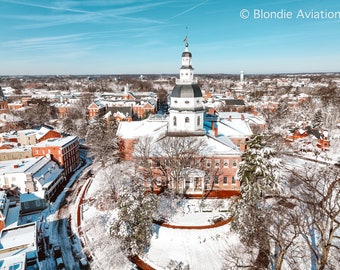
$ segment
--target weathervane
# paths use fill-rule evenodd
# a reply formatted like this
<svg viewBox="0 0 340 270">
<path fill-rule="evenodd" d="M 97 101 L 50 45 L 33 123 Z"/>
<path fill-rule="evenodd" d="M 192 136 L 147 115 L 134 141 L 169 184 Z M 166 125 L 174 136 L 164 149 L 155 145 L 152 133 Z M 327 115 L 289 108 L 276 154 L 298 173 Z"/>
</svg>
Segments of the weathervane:
<svg viewBox="0 0 340 270">
<path fill-rule="evenodd" d="M 188 41 L 188 27 L 186 27 L 186 36 L 183 41 L 184 43 L 185 41 L 185 46 L 188 47 L 189 46 Z"/>
</svg>

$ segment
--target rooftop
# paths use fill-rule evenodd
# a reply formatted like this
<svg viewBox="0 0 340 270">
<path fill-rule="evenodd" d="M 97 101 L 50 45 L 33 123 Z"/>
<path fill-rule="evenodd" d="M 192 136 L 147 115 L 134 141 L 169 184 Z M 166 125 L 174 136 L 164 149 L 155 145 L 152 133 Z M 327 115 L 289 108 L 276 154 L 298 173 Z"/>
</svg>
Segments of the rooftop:
<svg viewBox="0 0 340 270">
<path fill-rule="evenodd" d="M 66 136 L 68 137 L 59 138 L 55 138 L 46 140 L 39 143 L 34 146 L 36 147 L 57 147 L 62 147 L 66 146 L 71 143 L 77 140 L 79 138 L 76 136 Z"/>
</svg>

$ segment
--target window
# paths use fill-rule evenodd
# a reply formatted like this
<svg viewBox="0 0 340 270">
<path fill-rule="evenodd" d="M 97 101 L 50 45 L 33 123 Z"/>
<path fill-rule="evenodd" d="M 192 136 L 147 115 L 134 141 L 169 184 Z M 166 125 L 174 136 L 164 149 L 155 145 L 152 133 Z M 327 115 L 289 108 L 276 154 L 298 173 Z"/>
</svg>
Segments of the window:
<svg viewBox="0 0 340 270">
<path fill-rule="evenodd" d="M 223 178 L 223 184 L 228 184 L 228 178 L 229 177 L 225 176 Z"/>
<path fill-rule="evenodd" d="M 219 168 L 220 166 L 220 160 L 215 160 L 215 168 Z"/>
<path fill-rule="evenodd" d="M 185 117 L 185 123 L 189 123 L 189 117 Z"/>
<path fill-rule="evenodd" d="M 218 176 L 215 176 L 214 179 L 214 184 L 219 184 L 219 180 Z"/>
<path fill-rule="evenodd" d="M 185 102 L 185 104 L 189 104 L 190 103 L 187 99 Z"/>
<path fill-rule="evenodd" d="M 206 160 L 206 167 L 209 168 L 211 167 L 211 161 L 210 160 Z"/>
<path fill-rule="evenodd" d="M 234 175 L 232 178 L 232 184 L 236 184 L 236 180 Z"/>
<path fill-rule="evenodd" d="M 200 124 L 200 116 L 198 116 L 197 119 L 197 126 L 201 125 Z"/>
<path fill-rule="evenodd" d="M 25 209 L 29 209 L 29 203 L 28 202 L 24 202 L 24 207 Z"/>
<path fill-rule="evenodd" d="M 36 200 L 35 202 L 37 207 L 40 207 L 40 200 Z"/>
<path fill-rule="evenodd" d="M 229 167 L 229 163 L 228 160 L 224 160 L 224 167 L 227 168 Z"/>
<path fill-rule="evenodd" d="M 175 115 L 173 118 L 173 125 L 176 126 L 177 124 L 177 119 Z"/>
<path fill-rule="evenodd" d="M 237 167 L 237 161 L 235 160 L 233 160 L 232 166 L 235 167 Z"/>
</svg>

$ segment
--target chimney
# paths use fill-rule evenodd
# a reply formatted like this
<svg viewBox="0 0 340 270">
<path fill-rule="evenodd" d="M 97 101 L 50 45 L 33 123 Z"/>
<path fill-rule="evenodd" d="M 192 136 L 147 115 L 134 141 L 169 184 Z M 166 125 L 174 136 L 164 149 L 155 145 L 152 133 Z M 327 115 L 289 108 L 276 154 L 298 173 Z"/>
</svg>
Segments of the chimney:
<svg viewBox="0 0 340 270">
<path fill-rule="evenodd" d="M 18 164 L 14 164 L 13 167 L 14 168 L 18 168 L 20 166 Z"/>
<path fill-rule="evenodd" d="M 214 133 L 215 137 L 218 137 L 218 129 L 217 125 L 214 129 L 215 135 Z"/>
<path fill-rule="evenodd" d="M 245 120 L 244 114 L 241 114 L 241 120 L 245 121 L 243 120 Z"/>
<path fill-rule="evenodd" d="M 212 129 L 214 132 L 214 136 L 217 137 L 218 137 L 218 128 L 217 124 L 214 123 L 216 122 L 212 122 Z"/>
<path fill-rule="evenodd" d="M 231 123 L 232 119 L 232 116 L 230 114 L 228 119 Z"/>
</svg>

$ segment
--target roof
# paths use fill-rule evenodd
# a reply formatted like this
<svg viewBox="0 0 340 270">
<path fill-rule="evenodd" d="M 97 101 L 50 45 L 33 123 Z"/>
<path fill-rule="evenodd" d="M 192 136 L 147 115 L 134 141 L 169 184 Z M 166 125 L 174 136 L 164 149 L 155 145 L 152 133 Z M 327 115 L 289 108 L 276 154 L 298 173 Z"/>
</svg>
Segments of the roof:
<svg viewBox="0 0 340 270">
<path fill-rule="evenodd" d="M 238 99 L 221 99 L 219 100 L 223 100 L 223 102 L 227 105 L 242 106 L 246 105 L 245 104 L 244 100 Z"/>
<path fill-rule="evenodd" d="M 15 116 L 11 114 L 3 113 L 4 114 L 0 114 L 0 121 L 8 123 L 14 123 L 23 121 L 23 119 L 19 117 Z"/>
<path fill-rule="evenodd" d="M 188 51 L 184 51 L 182 54 L 182 57 L 192 57 L 192 53 Z"/>
<path fill-rule="evenodd" d="M 196 84 L 177 84 L 173 89 L 171 95 L 171 97 L 176 98 L 189 98 L 202 97 L 202 93 L 200 87 Z"/>
<path fill-rule="evenodd" d="M 21 173 L 23 173 L 30 169 L 31 172 L 33 170 L 32 166 L 36 165 L 35 168 L 39 168 L 38 164 L 44 164 L 43 158 L 48 160 L 46 157 L 42 156 L 39 157 L 35 157 L 18 160 L 13 160 L 1 161 L 0 164 L 0 174 Z"/>
<path fill-rule="evenodd" d="M 32 223 L 24 225 L 8 229 L 4 229 L 1 234 L 1 242 L 0 255 L 0 259 L 8 258 L 12 256 L 16 256 L 19 254 L 25 254 L 32 251 L 36 252 L 36 228 L 35 223 Z"/>
<path fill-rule="evenodd" d="M 212 157 L 221 156 L 240 156 L 241 154 L 240 150 L 235 146 L 231 140 L 227 137 L 223 135 L 216 137 L 213 135 L 213 131 L 210 130 L 206 135 L 202 136 L 187 136 L 185 137 L 197 139 L 202 139 L 203 141 L 207 146 L 206 148 L 202 149 L 200 153 L 197 153 L 198 156 Z M 156 157 L 162 155 L 161 150 L 162 149 L 156 148 L 158 149 L 154 149 L 153 155 Z M 155 138 L 152 144 L 156 143 L 156 139 Z M 162 139 L 165 138 L 164 136 Z"/>
<path fill-rule="evenodd" d="M 36 139 L 38 140 L 42 138 L 44 136 L 50 131 L 52 130 L 50 129 L 45 127 L 41 127 L 36 133 Z"/>
<path fill-rule="evenodd" d="M 20 194 L 20 201 L 21 203 L 34 201 L 44 199 L 44 191 L 39 191 L 41 192 L 25 193 Z"/>
<path fill-rule="evenodd" d="M 34 147 L 62 147 L 66 146 L 76 140 L 78 140 L 78 137 L 76 136 L 66 136 L 68 137 L 58 138 L 54 138 L 43 141 L 35 145 Z"/>
<path fill-rule="evenodd" d="M 149 136 L 156 137 L 160 135 L 161 134 L 165 134 L 167 130 L 168 121 L 166 120 L 162 120 L 156 119 L 159 121 L 154 121 L 150 119 L 146 119 L 141 121 L 123 122 L 120 122 L 119 125 L 117 132 L 117 136 L 118 136 L 124 139 L 137 139 L 144 136 Z"/>
<path fill-rule="evenodd" d="M 37 180 L 38 180 L 42 187 L 42 188 L 46 189 L 63 173 L 63 169 L 59 167 L 55 161 L 50 160 L 50 161 L 33 174 L 33 178 Z"/>
<path fill-rule="evenodd" d="M 232 121 L 227 120 L 223 120 L 219 122 L 219 132 L 224 134 L 229 137 L 247 137 L 253 135 L 253 133 L 247 121 L 239 119 L 232 119 Z"/>
</svg>

